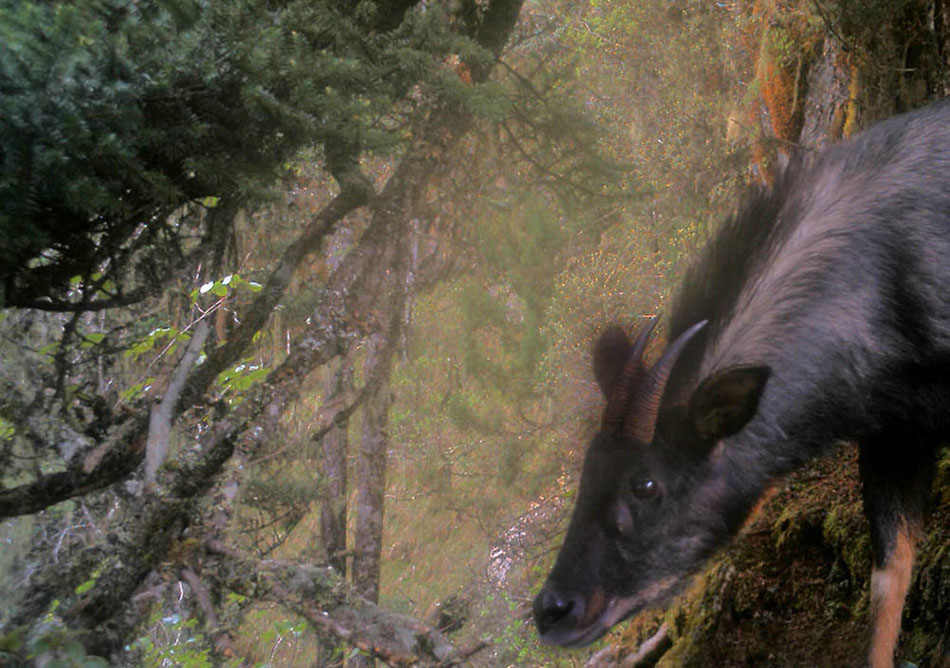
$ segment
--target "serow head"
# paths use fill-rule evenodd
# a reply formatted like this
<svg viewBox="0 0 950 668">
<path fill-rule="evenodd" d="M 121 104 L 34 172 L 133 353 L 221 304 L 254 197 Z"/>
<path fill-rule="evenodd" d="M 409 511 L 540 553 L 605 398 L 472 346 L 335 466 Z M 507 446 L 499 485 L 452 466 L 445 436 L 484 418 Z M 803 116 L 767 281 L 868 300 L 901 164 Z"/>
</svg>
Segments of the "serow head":
<svg viewBox="0 0 950 668">
<path fill-rule="evenodd" d="M 534 602 L 534 618 L 544 643 L 579 647 L 595 641 L 613 625 L 644 608 L 664 603 L 716 549 L 727 542 L 738 528 L 710 505 L 721 504 L 723 513 L 730 513 L 728 495 L 709 494 L 709 489 L 722 486 L 714 466 L 716 444 L 739 431 L 754 417 L 770 370 L 762 366 L 736 367 L 715 373 L 701 382 L 686 402 L 662 401 L 666 384 L 678 356 L 705 324 L 705 320 L 686 330 L 668 346 L 651 370 L 641 360 L 656 323 L 655 319 L 645 326 L 632 345 L 621 327 L 611 327 L 599 338 L 594 351 L 594 373 L 607 401 L 601 428 L 586 452 L 575 509 L 554 568 Z"/>
</svg>

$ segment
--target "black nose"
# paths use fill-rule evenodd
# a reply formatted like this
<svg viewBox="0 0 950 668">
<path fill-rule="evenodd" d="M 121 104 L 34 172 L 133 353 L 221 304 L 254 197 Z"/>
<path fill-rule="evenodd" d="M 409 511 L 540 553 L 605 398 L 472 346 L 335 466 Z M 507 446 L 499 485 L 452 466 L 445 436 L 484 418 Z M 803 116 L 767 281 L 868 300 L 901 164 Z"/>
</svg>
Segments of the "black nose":
<svg viewBox="0 0 950 668">
<path fill-rule="evenodd" d="M 547 582 L 534 601 L 533 608 L 534 616 L 539 632 L 542 636 L 556 626 L 574 610 L 577 604 L 575 600 L 560 593 Z"/>
</svg>

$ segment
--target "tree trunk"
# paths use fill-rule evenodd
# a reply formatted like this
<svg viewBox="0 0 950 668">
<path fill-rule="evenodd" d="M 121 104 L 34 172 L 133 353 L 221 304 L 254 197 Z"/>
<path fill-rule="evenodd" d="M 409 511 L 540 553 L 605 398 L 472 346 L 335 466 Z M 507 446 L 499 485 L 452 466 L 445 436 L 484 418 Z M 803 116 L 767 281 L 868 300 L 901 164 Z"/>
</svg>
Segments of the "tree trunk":
<svg viewBox="0 0 950 668">
<path fill-rule="evenodd" d="M 370 602 L 377 603 L 379 595 L 379 580 L 383 525 L 385 482 L 388 440 L 385 430 L 387 425 L 391 394 L 388 382 L 390 360 L 383 357 L 391 357 L 392 347 L 386 345 L 384 334 L 373 334 L 366 339 L 367 356 L 364 364 L 367 372 L 381 364 L 384 379 L 378 386 L 377 392 L 365 401 L 362 410 L 362 431 L 357 472 L 357 512 L 355 532 L 355 554 L 353 564 L 353 584 L 357 593 Z M 374 659 L 364 656 L 354 658 L 348 665 L 355 667 L 371 666 L 375 663 Z"/>
<path fill-rule="evenodd" d="M 348 454 L 348 419 L 333 426 L 324 436 L 321 443 L 322 457 L 320 463 L 318 484 L 321 490 L 320 532 L 326 556 L 326 562 L 342 579 L 346 578 Z M 353 381 L 350 363 L 346 356 L 341 356 L 338 360 L 328 364 L 324 386 L 325 402 L 334 401 L 352 389 Z M 340 640 L 319 632 L 318 656 L 315 665 L 331 667 L 344 665 L 342 659 L 332 661 Z"/>
<path fill-rule="evenodd" d="M 327 557 L 327 563 L 345 578 L 346 572 L 347 481 L 348 421 L 332 428 L 322 439 L 321 484 L 324 496 L 320 516 L 320 529 Z M 348 362 L 344 357 L 336 368 L 328 369 L 325 385 L 326 400 L 330 401 L 349 389 L 352 384 L 352 373 Z"/>
</svg>

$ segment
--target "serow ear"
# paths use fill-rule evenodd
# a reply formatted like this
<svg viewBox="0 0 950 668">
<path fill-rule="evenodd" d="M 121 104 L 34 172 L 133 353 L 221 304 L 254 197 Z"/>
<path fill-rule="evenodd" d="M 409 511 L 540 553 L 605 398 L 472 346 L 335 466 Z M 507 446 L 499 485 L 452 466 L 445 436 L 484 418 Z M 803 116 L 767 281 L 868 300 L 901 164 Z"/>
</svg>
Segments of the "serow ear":
<svg viewBox="0 0 950 668">
<path fill-rule="evenodd" d="M 767 366 L 741 366 L 727 369 L 716 373 L 703 380 L 690 399 L 690 412 L 698 435 L 705 440 L 718 440 L 732 435 L 740 431 L 752 418 L 756 413 L 761 396 L 771 372 Z"/>
<path fill-rule="evenodd" d="M 623 328 L 618 325 L 611 325 L 601 335 L 597 341 L 593 353 L 593 362 L 595 378 L 605 397 L 610 397 L 614 386 L 621 375 L 631 344 Z"/>
</svg>

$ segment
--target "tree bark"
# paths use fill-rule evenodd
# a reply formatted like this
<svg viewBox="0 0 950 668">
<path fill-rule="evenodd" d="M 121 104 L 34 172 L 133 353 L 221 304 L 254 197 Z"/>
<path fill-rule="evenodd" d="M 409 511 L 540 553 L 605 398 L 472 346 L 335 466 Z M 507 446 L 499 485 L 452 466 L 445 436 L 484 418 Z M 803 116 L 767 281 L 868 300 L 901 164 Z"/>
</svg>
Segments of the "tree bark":
<svg viewBox="0 0 950 668">
<path fill-rule="evenodd" d="M 362 432 L 357 472 L 357 513 L 355 533 L 355 554 L 353 564 L 353 583 L 360 596 L 372 602 L 378 602 L 379 590 L 379 563 L 382 545 L 385 481 L 388 439 L 385 430 L 387 425 L 390 400 L 388 382 L 390 359 L 380 359 L 388 353 L 383 334 L 373 334 L 367 340 L 367 353 L 365 365 L 367 369 L 381 365 L 381 380 L 374 395 L 364 402 L 362 409 Z"/>
<path fill-rule="evenodd" d="M 321 445 L 322 453 L 319 483 L 322 487 L 324 497 L 322 501 L 320 513 L 320 530 L 327 557 L 327 563 L 337 571 L 341 577 L 346 577 L 347 523 L 347 499 L 348 429 L 348 420 L 335 425 L 323 436 Z M 328 370 L 324 388 L 327 401 L 331 401 L 350 388 L 353 382 L 352 373 L 347 359 L 342 358 L 337 366 Z"/>
<path fill-rule="evenodd" d="M 372 334 L 366 341 L 365 369 L 380 368 L 382 378 L 373 395 L 367 398 L 362 407 L 362 430 L 357 471 L 356 523 L 354 540 L 353 581 L 354 588 L 358 595 L 372 603 L 378 603 L 382 544 L 388 440 L 386 432 L 391 395 L 388 382 L 392 351 L 392 346 L 387 346 L 384 334 Z M 366 668 L 374 665 L 375 661 L 372 656 L 360 655 L 347 662 L 348 668 Z"/>
</svg>

